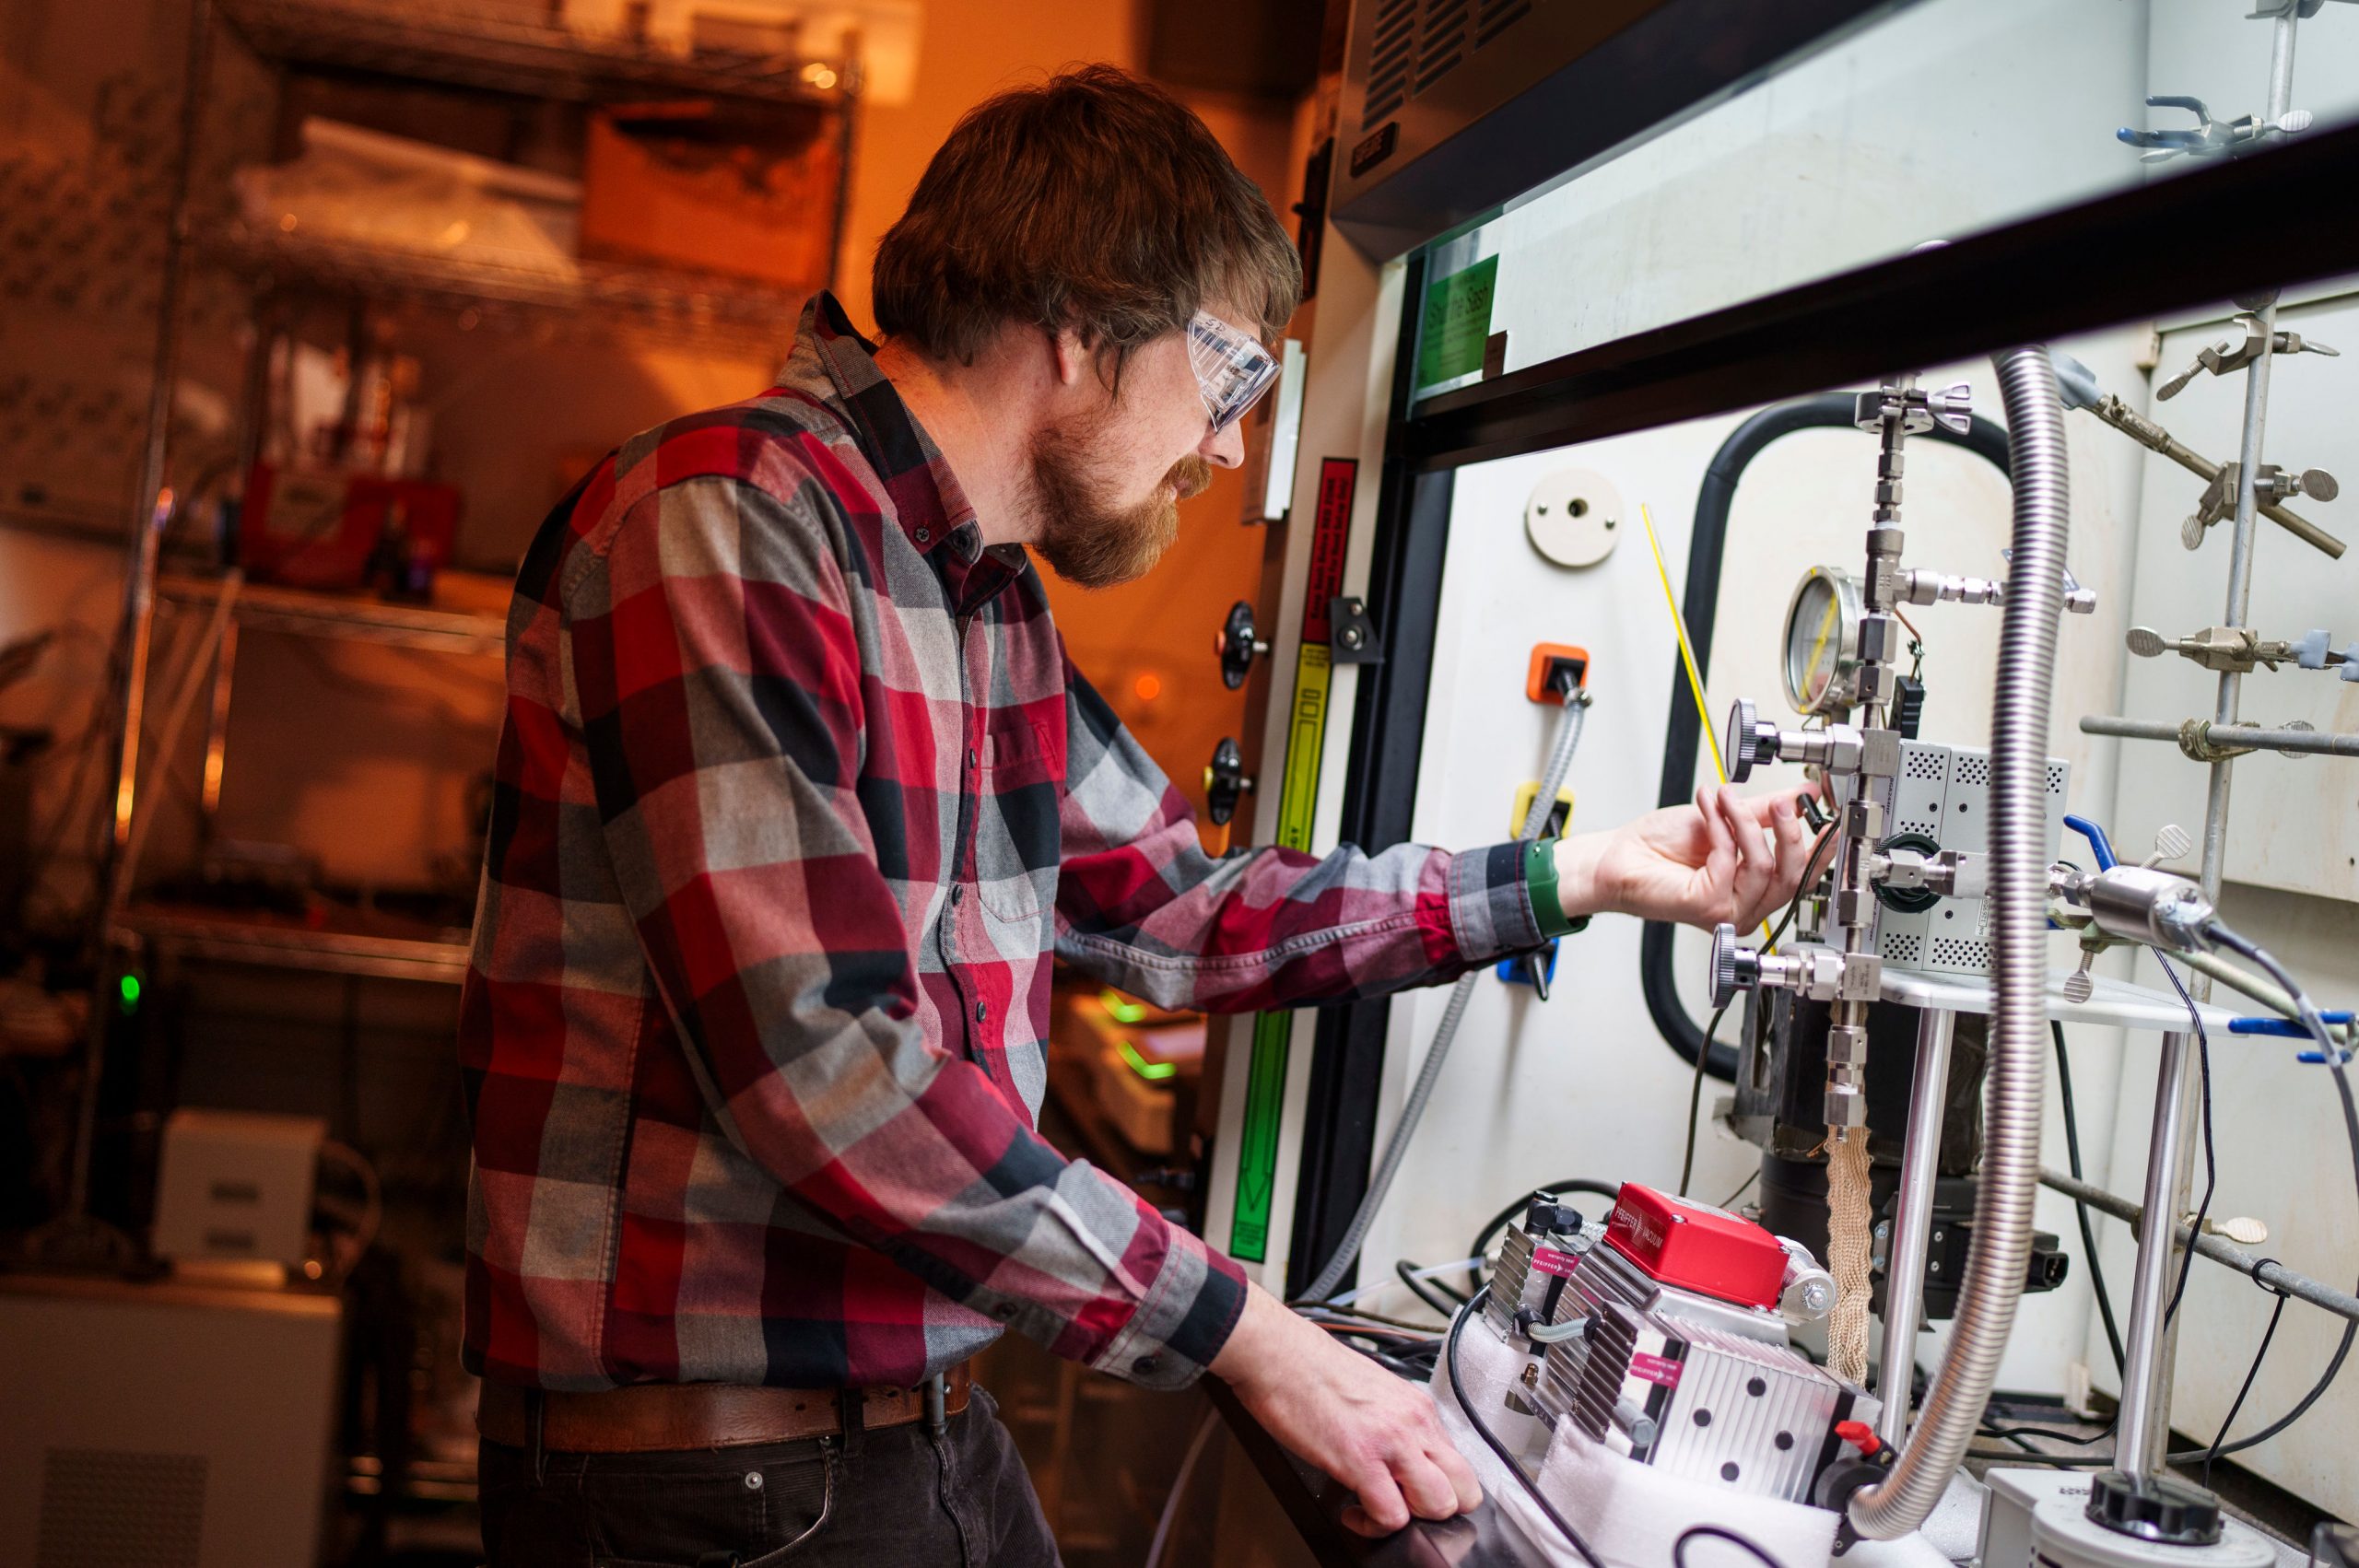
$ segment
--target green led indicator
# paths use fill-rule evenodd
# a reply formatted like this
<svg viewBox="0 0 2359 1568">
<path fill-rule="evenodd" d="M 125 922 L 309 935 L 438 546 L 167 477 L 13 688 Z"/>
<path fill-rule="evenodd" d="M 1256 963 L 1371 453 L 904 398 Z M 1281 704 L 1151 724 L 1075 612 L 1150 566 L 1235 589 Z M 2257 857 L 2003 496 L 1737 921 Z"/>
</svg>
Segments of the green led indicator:
<svg viewBox="0 0 2359 1568">
<path fill-rule="evenodd" d="M 136 976 L 126 974 L 120 978 L 119 991 L 123 1010 L 127 1012 L 137 1011 L 142 990 L 141 983 Z"/>
<path fill-rule="evenodd" d="M 1159 1082 L 1172 1077 L 1177 1071 L 1177 1064 L 1170 1062 L 1154 1062 L 1145 1059 L 1132 1041 L 1126 1039 L 1118 1042 L 1119 1050 L 1125 1061 L 1137 1075 L 1149 1082 Z"/>
<path fill-rule="evenodd" d="M 1139 1024 L 1148 1016 L 1149 1009 L 1144 1004 L 1125 998 L 1119 992 L 1109 988 L 1101 992 L 1099 1000 L 1115 1022 L 1127 1025 Z"/>
</svg>

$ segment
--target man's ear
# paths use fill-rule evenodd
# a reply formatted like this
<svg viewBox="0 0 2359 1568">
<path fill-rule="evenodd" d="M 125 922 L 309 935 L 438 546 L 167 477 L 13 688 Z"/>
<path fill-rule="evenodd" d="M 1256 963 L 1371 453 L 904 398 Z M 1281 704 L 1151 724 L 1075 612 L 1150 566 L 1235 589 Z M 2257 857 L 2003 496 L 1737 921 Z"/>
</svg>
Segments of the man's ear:
<svg viewBox="0 0 2359 1568">
<path fill-rule="evenodd" d="M 1060 385 L 1069 387 L 1077 383 L 1083 376 L 1093 372 L 1096 356 L 1074 329 L 1065 327 L 1047 335 L 1051 357 L 1052 372 Z"/>
</svg>

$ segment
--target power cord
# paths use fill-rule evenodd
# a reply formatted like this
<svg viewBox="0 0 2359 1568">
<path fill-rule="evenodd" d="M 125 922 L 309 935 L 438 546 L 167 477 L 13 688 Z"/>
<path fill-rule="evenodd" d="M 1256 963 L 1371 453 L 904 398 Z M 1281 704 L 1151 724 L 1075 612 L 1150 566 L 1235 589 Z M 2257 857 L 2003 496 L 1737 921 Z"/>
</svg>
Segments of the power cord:
<svg viewBox="0 0 2359 1568">
<path fill-rule="evenodd" d="M 1756 1541 L 1731 1528 L 1714 1524 L 1699 1524 L 1686 1528 L 1674 1541 L 1672 1551 L 1672 1568 L 1687 1568 L 1686 1550 L 1691 1541 L 1699 1539 L 1719 1539 L 1736 1546 L 1749 1553 L 1766 1568 L 1784 1568 L 1778 1560 Z"/>
<path fill-rule="evenodd" d="M 1604 1562 L 1576 1527 L 1551 1503 L 1464 1396 L 1458 1351 L 1460 1335 L 1466 1321 L 1479 1313 L 1490 1295 L 1490 1286 L 1485 1283 L 1452 1320 L 1444 1352 L 1452 1391 L 1470 1425 L 1541 1511 L 1592 1568 L 1606 1568 Z M 1772 1562 L 1769 1568 L 1780 1568 Z"/>
<path fill-rule="evenodd" d="M 1483 1265 L 1491 1238 L 1504 1230 L 1517 1216 L 1525 1212 L 1531 1200 L 1528 1194 L 1503 1208 L 1490 1218 L 1477 1234 L 1469 1250 L 1468 1290 L 1478 1290 L 1484 1286 Z M 1613 1200 L 1619 1197 L 1620 1185 L 1574 1176 L 1543 1183 L 1534 1189 L 1561 1197 L 1572 1193 L 1589 1194 Z"/>
</svg>

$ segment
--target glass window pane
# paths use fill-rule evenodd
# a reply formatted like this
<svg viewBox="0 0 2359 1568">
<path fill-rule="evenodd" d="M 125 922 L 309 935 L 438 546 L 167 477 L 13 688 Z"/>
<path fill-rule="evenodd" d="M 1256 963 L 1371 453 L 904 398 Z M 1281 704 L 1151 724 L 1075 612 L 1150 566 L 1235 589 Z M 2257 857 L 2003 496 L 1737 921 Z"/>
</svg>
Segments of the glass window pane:
<svg viewBox="0 0 2359 1568">
<path fill-rule="evenodd" d="M 1609 162 L 1528 197 L 1498 219 L 1434 248 L 1418 389 L 1421 397 L 1480 379 L 1479 347 L 1493 333 L 1507 333 L 1497 369 L 1507 372 L 1902 253 L 1921 243 L 1987 230 L 2212 162 L 2186 152 L 2154 159 L 2116 133 L 2193 130 L 2198 121 L 2186 108 L 2145 106 L 2149 94 L 2201 99 L 2218 125 L 2266 111 L 2274 26 L 2238 0 L 1923 0 Z M 2359 117 L 2359 5 L 2332 2 L 2298 25 L 2291 107 L 2313 115 L 2311 135 Z M 1485 263 L 1496 269 L 1453 287 L 1448 281 Z M 2188 235 L 2190 246 L 2227 238 Z"/>
</svg>

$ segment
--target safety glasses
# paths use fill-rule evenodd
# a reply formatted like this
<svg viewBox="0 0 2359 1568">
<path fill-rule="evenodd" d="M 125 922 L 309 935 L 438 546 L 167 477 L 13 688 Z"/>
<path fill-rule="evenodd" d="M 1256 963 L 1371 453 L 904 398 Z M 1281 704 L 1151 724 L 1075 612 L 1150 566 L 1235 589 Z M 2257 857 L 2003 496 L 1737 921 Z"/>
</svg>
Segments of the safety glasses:
<svg viewBox="0 0 2359 1568">
<path fill-rule="evenodd" d="M 1187 325 L 1189 357 L 1213 430 L 1217 433 L 1240 417 L 1268 389 L 1279 374 L 1279 363 L 1254 339 L 1211 314 L 1199 310 Z"/>
</svg>

